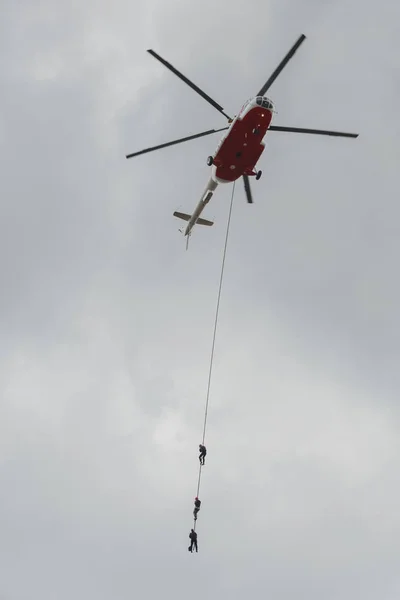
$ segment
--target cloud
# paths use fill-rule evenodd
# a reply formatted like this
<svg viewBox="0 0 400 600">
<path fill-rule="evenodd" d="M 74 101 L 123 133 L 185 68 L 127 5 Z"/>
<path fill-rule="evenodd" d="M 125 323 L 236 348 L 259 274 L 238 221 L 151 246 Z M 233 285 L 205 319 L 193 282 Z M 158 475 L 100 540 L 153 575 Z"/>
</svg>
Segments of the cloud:
<svg viewBox="0 0 400 600">
<path fill-rule="evenodd" d="M 249 4 L 156 2 L 139 5 L 122 1 L 54 4 L 8 3 L 1 26 L 2 80 L 0 135 L 2 139 L 0 354 L 0 518 L 2 571 L 0 589 L 3 598 L 104 598 L 159 597 L 169 598 L 259 595 L 281 598 L 394 600 L 397 596 L 398 460 L 397 224 L 397 40 L 398 4 L 390 3 L 378 9 L 371 3 L 253 2 Z M 233 113 L 260 87 L 301 31 L 309 38 L 270 91 L 278 110 L 275 123 L 359 131 L 357 142 L 269 133 L 262 163 L 263 177 L 253 185 L 254 206 L 245 204 L 241 181 L 236 186 L 211 389 L 206 442 L 209 450 L 202 478 L 198 556 L 186 551 L 198 474 L 197 447 L 202 435 L 213 321 L 231 187 L 220 188 L 206 213 L 216 221 L 213 229 L 195 231 L 187 253 L 172 211 L 193 209 L 209 175 L 205 161 L 219 140 L 211 137 L 126 162 L 125 153 L 225 123 L 223 117 L 144 51 L 152 47 Z"/>
</svg>

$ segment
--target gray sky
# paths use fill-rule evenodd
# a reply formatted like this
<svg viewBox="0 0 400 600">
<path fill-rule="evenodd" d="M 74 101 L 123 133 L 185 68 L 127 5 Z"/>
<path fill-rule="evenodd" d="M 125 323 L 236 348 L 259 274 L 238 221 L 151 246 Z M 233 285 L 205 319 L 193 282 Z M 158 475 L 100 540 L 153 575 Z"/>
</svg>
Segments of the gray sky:
<svg viewBox="0 0 400 600">
<path fill-rule="evenodd" d="M 282 0 L 235 2 L 153 0 L 140 4 L 124 1 L 4 2 L 0 27 L 1 113 L 0 323 L 0 600 L 206 599 L 267 597 L 276 600 L 395 600 L 399 599 L 400 408 L 398 255 L 400 234 L 398 202 L 400 7 L 399 2 Z M 201 437 L 215 302 L 231 186 L 220 187 L 204 216 L 216 220 L 213 229 L 195 229 L 188 253 L 172 211 L 191 212 L 210 174 L 205 159 L 218 145 L 219 134 L 126 162 L 126 153 L 226 123 L 218 113 L 144 51 L 152 47 L 234 114 L 258 90 L 301 32 L 308 38 L 268 93 L 276 105 L 275 124 L 357 131 L 358 141 L 270 132 L 260 166 L 264 176 L 252 185 L 255 205 L 246 205 L 241 181 L 236 187 L 211 394 L 207 437 L 208 455 L 202 483 L 198 556 L 187 553 Z"/>
</svg>

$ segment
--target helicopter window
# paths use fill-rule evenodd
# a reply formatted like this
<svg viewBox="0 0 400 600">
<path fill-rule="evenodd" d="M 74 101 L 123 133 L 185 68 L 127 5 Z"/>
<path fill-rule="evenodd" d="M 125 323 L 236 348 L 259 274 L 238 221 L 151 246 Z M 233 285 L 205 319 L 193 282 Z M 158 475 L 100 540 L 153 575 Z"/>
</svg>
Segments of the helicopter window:
<svg viewBox="0 0 400 600">
<path fill-rule="evenodd" d="M 267 98 L 263 97 L 257 97 L 256 100 L 257 105 L 264 107 L 264 108 L 272 110 L 273 109 L 273 105 L 272 104 Z"/>
</svg>

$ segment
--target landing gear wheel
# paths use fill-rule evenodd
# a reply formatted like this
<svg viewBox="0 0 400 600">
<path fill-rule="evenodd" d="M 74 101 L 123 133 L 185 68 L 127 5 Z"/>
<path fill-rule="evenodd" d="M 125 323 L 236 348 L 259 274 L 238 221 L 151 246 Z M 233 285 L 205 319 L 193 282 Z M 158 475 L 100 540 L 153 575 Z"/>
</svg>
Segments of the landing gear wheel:
<svg viewBox="0 0 400 600">
<path fill-rule="evenodd" d="M 259 180 L 261 177 L 262 173 L 261 169 L 260 171 L 258 171 L 255 178 L 257 179 L 255 180 Z"/>
<path fill-rule="evenodd" d="M 212 166 L 214 161 L 213 162 L 213 157 L 211 156 L 210 155 L 207 159 L 207 164 L 208 166 Z"/>
</svg>

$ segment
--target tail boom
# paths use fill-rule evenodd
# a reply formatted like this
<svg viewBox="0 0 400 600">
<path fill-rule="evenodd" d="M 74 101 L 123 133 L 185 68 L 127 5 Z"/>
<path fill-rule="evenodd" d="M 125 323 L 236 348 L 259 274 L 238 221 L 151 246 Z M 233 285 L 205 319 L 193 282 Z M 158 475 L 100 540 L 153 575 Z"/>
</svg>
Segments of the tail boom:
<svg viewBox="0 0 400 600">
<path fill-rule="evenodd" d="M 218 184 L 212 179 L 210 179 L 204 192 L 201 199 L 192 215 L 187 214 L 176 211 L 172 214 L 176 217 L 188 222 L 184 235 L 189 236 L 194 225 L 197 224 L 205 226 L 212 226 L 214 223 L 208 220 L 200 218 L 200 216 L 205 207 L 212 197 L 215 190 Z"/>
</svg>

